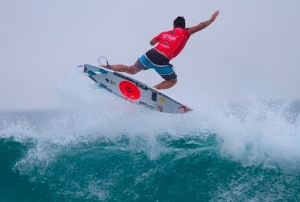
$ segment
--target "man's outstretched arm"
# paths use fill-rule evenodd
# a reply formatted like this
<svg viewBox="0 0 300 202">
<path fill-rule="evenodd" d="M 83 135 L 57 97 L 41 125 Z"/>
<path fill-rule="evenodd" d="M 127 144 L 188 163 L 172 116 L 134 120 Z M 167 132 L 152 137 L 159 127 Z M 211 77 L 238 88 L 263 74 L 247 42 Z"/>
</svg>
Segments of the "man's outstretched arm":
<svg viewBox="0 0 300 202">
<path fill-rule="evenodd" d="M 219 10 L 216 10 L 210 19 L 210 20 L 202 22 L 195 26 L 189 28 L 189 34 L 191 35 L 205 28 L 211 24 L 215 20 L 219 13 Z"/>
</svg>

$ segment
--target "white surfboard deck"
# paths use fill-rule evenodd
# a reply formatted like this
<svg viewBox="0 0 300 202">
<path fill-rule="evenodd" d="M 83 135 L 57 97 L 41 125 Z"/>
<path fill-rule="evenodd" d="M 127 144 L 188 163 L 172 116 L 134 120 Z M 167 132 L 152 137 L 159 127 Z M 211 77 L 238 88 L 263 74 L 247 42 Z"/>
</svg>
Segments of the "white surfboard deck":
<svg viewBox="0 0 300 202">
<path fill-rule="evenodd" d="M 170 113 L 185 113 L 193 110 L 192 109 L 180 103 L 174 99 L 155 89 L 137 80 L 131 78 L 120 73 L 104 68 L 87 64 L 84 64 L 84 74 L 90 77 L 99 87 L 104 89 L 124 99 L 136 104 L 141 105 L 153 110 L 161 112 Z"/>
</svg>

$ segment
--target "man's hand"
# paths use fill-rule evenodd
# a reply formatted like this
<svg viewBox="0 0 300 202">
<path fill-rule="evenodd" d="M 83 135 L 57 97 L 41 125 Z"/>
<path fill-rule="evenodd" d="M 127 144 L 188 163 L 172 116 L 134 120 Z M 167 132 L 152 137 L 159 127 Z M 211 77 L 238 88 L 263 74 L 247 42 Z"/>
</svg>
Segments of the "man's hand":
<svg viewBox="0 0 300 202">
<path fill-rule="evenodd" d="M 202 22 L 195 26 L 189 28 L 189 34 L 191 35 L 207 27 L 208 26 L 215 20 L 219 13 L 219 10 L 216 10 L 210 19 L 211 20 L 209 20 Z"/>
<path fill-rule="evenodd" d="M 154 40 L 156 39 L 154 38 L 150 41 L 150 45 L 153 46 L 159 41 Z"/>
<path fill-rule="evenodd" d="M 210 20 L 210 21 L 214 22 L 214 21 L 217 17 L 219 13 L 219 10 L 217 10 L 213 13 L 215 14 L 212 14 L 212 16 Z"/>
</svg>

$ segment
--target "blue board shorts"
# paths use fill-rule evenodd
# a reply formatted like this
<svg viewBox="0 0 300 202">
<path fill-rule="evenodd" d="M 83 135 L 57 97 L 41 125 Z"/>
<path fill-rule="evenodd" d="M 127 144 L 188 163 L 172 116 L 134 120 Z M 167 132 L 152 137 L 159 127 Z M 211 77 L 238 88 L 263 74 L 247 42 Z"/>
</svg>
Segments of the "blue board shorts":
<svg viewBox="0 0 300 202">
<path fill-rule="evenodd" d="M 165 56 L 157 51 L 154 48 L 148 51 L 138 59 L 134 65 L 134 66 L 140 70 L 154 69 L 160 76 L 166 80 L 172 80 L 177 78 L 177 76 L 174 70 L 173 69 L 173 64 L 172 66 L 169 62 L 169 59 Z"/>
</svg>

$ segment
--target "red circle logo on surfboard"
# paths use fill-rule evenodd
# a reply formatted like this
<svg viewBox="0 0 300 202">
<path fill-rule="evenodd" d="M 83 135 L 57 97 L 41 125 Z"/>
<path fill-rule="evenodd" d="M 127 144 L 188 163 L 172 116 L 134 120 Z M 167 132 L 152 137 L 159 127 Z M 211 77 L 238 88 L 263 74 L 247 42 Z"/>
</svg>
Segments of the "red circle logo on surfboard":
<svg viewBox="0 0 300 202">
<path fill-rule="evenodd" d="M 127 81 L 123 81 L 119 83 L 119 88 L 122 94 L 127 98 L 131 100 L 135 100 L 139 99 L 141 94 L 140 91 L 136 85 L 131 82 Z"/>
</svg>

